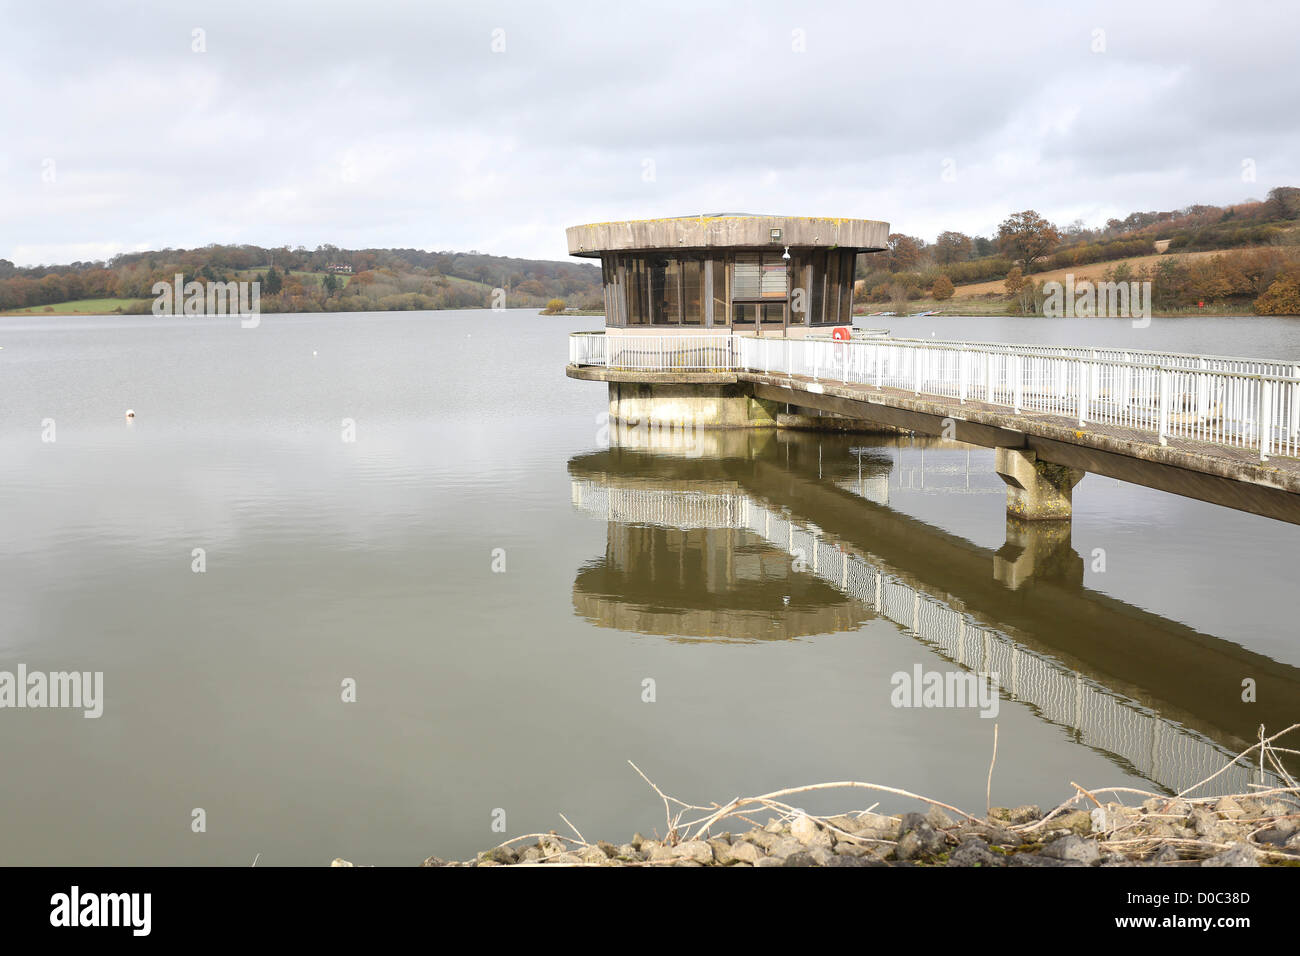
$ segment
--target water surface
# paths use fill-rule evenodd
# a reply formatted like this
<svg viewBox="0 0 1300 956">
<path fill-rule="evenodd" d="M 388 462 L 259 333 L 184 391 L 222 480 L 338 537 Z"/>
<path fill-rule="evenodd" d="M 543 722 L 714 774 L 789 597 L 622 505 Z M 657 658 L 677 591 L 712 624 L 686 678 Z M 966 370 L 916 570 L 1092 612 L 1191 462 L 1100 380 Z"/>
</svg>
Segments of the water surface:
<svg viewBox="0 0 1300 956">
<path fill-rule="evenodd" d="M 1078 783 L 1170 789 L 1300 709 L 1300 652 L 1289 620 L 1297 528 L 1091 475 L 1076 490 L 1073 535 L 1050 570 L 1020 583 L 990 452 L 949 443 L 880 436 L 731 435 L 688 448 L 604 427 L 605 389 L 563 377 L 568 331 L 602 323 L 526 312 L 265 316 L 257 330 L 224 319 L 0 318 L 0 669 L 104 671 L 106 706 L 97 721 L 66 710 L 0 710 L 2 863 L 321 864 L 336 856 L 383 865 L 468 855 L 495 842 L 493 811 L 504 809 L 510 834 L 562 827 L 561 811 L 591 838 L 663 830 L 662 804 L 626 763 L 631 759 L 671 794 L 702 802 L 828 779 L 875 780 L 981 810 L 995 722 L 970 709 L 896 709 L 889 679 L 897 671 L 1017 668 L 1017 689 L 1004 677 L 994 803 L 1058 802 Z M 1286 319 L 1156 319 L 1145 331 L 1111 320 L 930 319 L 887 320 L 898 335 L 1207 351 L 1300 359 L 1300 326 Z M 1266 691 L 1253 706 L 1239 701 L 1245 676 Z M 193 809 L 206 811 L 207 833 L 191 832 Z M 356 681 L 356 703 L 341 701 L 343 681 Z M 191 570 L 201 547 L 207 572 Z"/>
</svg>

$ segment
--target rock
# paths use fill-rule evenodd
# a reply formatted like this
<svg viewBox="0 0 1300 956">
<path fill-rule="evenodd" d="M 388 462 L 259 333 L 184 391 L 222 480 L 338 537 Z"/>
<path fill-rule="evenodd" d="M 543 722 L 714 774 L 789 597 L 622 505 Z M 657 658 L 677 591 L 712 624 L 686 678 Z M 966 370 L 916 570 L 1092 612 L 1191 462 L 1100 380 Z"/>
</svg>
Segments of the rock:
<svg viewBox="0 0 1300 956">
<path fill-rule="evenodd" d="M 1088 832 L 1099 833 L 1104 833 L 1113 829 L 1118 825 L 1118 821 L 1112 822 L 1112 818 L 1113 814 L 1108 814 L 1106 809 L 1098 807 L 1091 810 L 1089 816 L 1090 828 Z"/>
<path fill-rule="evenodd" d="M 857 835 L 871 839 L 886 840 L 897 840 L 902 831 L 900 820 L 896 817 L 877 814 L 868 812 L 857 817 Z"/>
<path fill-rule="evenodd" d="M 1067 812 L 1056 818 L 1052 822 L 1057 828 L 1067 830 L 1078 836 L 1086 836 L 1092 832 L 1092 817 L 1088 811 L 1080 810 L 1075 810 Z"/>
<path fill-rule="evenodd" d="M 1086 865 L 1090 865 L 1100 860 L 1100 852 L 1095 842 L 1071 834 L 1062 837 L 1048 844 L 1040 851 L 1040 855 L 1052 859 L 1077 862 Z"/>
<path fill-rule="evenodd" d="M 1260 842 L 1271 844 L 1271 845 L 1281 847 L 1285 846 L 1288 842 L 1289 834 L 1276 827 L 1258 832 L 1254 838 Z"/>
<path fill-rule="evenodd" d="M 968 836 L 975 836 L 987 843 L 1002 846 L 1020 846 L 1024 841 L 1020 835 L 1013 831 L 993 823 L 982 823 L 967 821 L 957 831 L 958 840 L 962 840 Z"/>
<path fill-rule="evenodd" d="M 1224 827 L 1216 813 L 1203 807 L 1197 806 L 1190 811 L 1188 823 L 1197 835 L 1211 842 L 1222 842 Z"/>
<path fill-rule="evenodd" d="M 1009 811 L 1008 821 L 1014 825 L 1024 824 L 1036 821 L 1042 818 L 1043 814 L 1040 808 L 1036 805 L 1023 805 Z"/>
<path fill-rule="evenodd" d="M 609 861 L 609 857 L 605 850 L 598 845 L 593 845 L 585 848 L 579 853 L 579 857 L 584 863 L 593 864 L 604 864 Z"/>
<path fill-rule="evenodd" d="M 831 864 L 835 857 L 833 853 L 825 847 L 819 846 L 814 847 L 791 854 L 785 858 L 783 865 L 789 867 L 825 866 Z"/>
<path fill-rule="evenodd" d="M 768 856 L 764 856 L 752 865 L 756 867 L 779 867 L 784 866 L 784 859 Z"/>
<path fill-rule="evenodd" d="M 886 862 L 873 854 L 869 854 L 861 857 L 834 855 L 828 866 L 883 867 L 889 866 Z"/>
<path fill-rule="evenodd" d="M 1241 809 L 1241 816 L 1248 818 L 1259 817 L 1263 812 L 1263 803 L 1260 799 L 1252 797 L 1240 797 L 1237 801 Z"/>
<path fill-rule="evenodd" d="M 335 858 L 330 865 L 332 867 L 354 867 L 354 864 L 341 858 Z M 435 864 L 429 864 L 426 859 L 425 865 L 444 865 L 440 862 Z M 438 859 L 433 857 L 432 857 L 428 859 Z"/>
<path fill-rule="evenodd" d="M 486 861 L 490 861 L 502 865 L 508 865 L 517 862 L 517 855 L 513 849 L 499 846 L 483 852 L 479 853 L 477 857 L 477 862 L 481 864 Z"/>
<path fill-rule="evenodd" d="M 744 839 L 760 847 L 765 851 L 769 851 L 780 840 L 779 836 L 764 829 L 756 829 L 748 832 L 744 837 Z"/>
<path fill-rule="evenodd" d="M 712 838 L 707 841 L 713 852 L 714 859 L 719 865 L 728 866 L 737 860 L 732 852 L 731 845 L 728 841 L 720 838 Z"/>
<path fill-rule="evenodd" d="M 910 860 L 939 853 L 946 849 L 947 844 L 944 836 L 927 823 L 923 822 L 918 826 L 908 830 L 899 840 L 895 849 L 895 857 L 900 860 Z"/>
<path fill-rule="evenodd" d="M 1177 850 L 1173 846 L 1166 844 L 1159 848 L 1150 858 L 1150 862 L 1158 864 L 1167 864 L 1177 862 L 1181 859 Z"/>
<path fill-rule="evenodd" d="M 1217 801 L 1214 807 L 1215 811 L 1224 817 L 1229 819 L 1238 817 L 1242 815 L 1243 810 L 1239 802 L 1233 796 L 1224 796 Z"/>
<path fill-rule="evenodd" d="M 925 819 L 935 830 L 942 830 L 955 826 L 955 822 L 944 810 L 937 806 L 931 805 L 926 814 Z"/>
<path fill-rule="evenodd" d="M 424 860 L 421 866 L 428 867 L 442 867 L 448 865 L 447 861 L 435 856 L 430 856 Z M 330 866 L 340 865 L 338 866 L 350 865 L 346 861 L 340 860 L 335 860 Z"/>
<path fill-rule="evenodd" d="M 834 853 L 841 856 L 860 857 L 873 854 L 873 850 L 867 845 L 844 840 L 836 844 L 834 848 Z"/>
<path fill-rule="evenodd" d="M 648 842 L 644 836 L 638 832 L 633 834 L 633 836 L 629 843 L 638 850 L 642 849 L 644 843 Z"/>
<path fill-rule="evenodd" d="M 1010 818 L 1011 812 L 1010 808 L 1004 807 L 990 807 L 988 813 L 988 820 L 1004 823 L 1010 822 Z"/>
<path fill-rule="evenodd" d="M 803 843 L 792 837 L 784 837 L 768 849 L 768 855 L 782 860 L 795 853 L 804 852 L 807 848 Z"/>
<path fill-rule="evenodd" d="M 546 861 L 550 864 L 567 865 L 577 866 L 575 865 L 581 865 L 582 861 L 580 857 L 576 854 L 571 852 L 566 852 Z"/>
<path fill-rule="evenodd" d="M 948 866 L 996 866 L 1005 865 L 1002 857 L 991 852 L 983 842 L 975 837 L 968 837 L 949 858 Z"/>
<path fill-rule="evenodd" d="M 1257 851 L 1248 844 L 1239 841 L 1227 850 L 1201 862 L 1201 867 L 1251 867 L 1259 865 Z"/>
<path fill-rule="evenodd" d="M 765 858 L 764 852 L 755 845 L 744 840 L 731 844 L 730 851 L 731 855 L 735 861 L 744 862 L 756 866 L 760 860 Z"/>
<path fill-rule="evenodd" d="M 543 850 L 538 846 L 531 846 L 524 849 L 520 854 L 520 862 L 537 862 L 545 855 Z"/>
<path fill-rule="evenodd" d="M 693 840 L 678 844 L 674 849 L 674 855 L 680 859 L 692 860 L 702 864 L 712 863 L 714 859 L 713 849 L 707 842 L 700 840 Z"/>
<path fill-rule="evenodd" d="M 636 860 L 642 859 L 639 849 L 630 843 L 618 846 L 617 856 L 624 857 Z"/>
<path fill-rule="evenodd" d="M 649 860 L 652 862 L 665 862 L 677 859 L 674 847 L 658 844 L 650 844 L 648 843 L 644 845 L 650 847 L 650 853 Z"/>
<path fill-rule="evenodd" d="M 1033 853 L 1024 852 L 1010 855 L 1007 865 L 1011 867 L 1079 867 L 1088 865 L 1079 861 L 1071 860 L 1064 860 Z"/>
<path fill-rule="evenodd" d="M 793 820 L 791 827 L 791 835 L 806 846 L 821 846 L 829 849 L 832 844 L 831 834 L 819 827 L 817 823 L 806 815 L 801 814 Z"/>
<path fill-rule="evenodd" d="M 830 826 L 850 834 L 856 834 L 861 826 L 858 820 L 853 816 L 846 814 L 842 814 L 827 818 L 826 823 Z"/>
</svg>

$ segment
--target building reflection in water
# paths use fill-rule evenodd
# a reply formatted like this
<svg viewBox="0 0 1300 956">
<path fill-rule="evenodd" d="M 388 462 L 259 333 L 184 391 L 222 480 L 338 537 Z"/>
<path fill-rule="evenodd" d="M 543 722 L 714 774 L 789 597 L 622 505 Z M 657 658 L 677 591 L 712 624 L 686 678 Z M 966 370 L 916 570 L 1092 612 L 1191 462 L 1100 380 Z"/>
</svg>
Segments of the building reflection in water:
<svg viewBox="0 0 1300 956">
<path fill-rule="evenodd" d="M 575 612 L 599 626 L 687 641 L 745 641 L 796 638 L 856 630 L 873 618 L 883 618 L 960 669 L 998 674 L 1004 697 L 1027 704 L 1040 718 L 1068 729 L 1074 739 L 1174 793 L 1208 777 L 1251 743 L 1259 723 L 1278 729 L 1294 721 L 1291 704 L 1300 700 L 1300 671 L 1083 587 L 1082 560 L 1070 545 L 1068 527 L 1008 521 L 1006 545 L 994 553 L 887 507 L 890 477 L 903 446 L 904 486 L 939 493 L 1003 493 L 992 467 L 971 466 L 966 447 L 933 439 L 714 431 L 689 434 L 617 429 L 607 450 L 574 457 L 569 465 L 573 506 L 607 523 L 606 553 L 579 570 L 572 589 Z M 1260 704 L 1238 707 L 1232 695 L 1205 695 L 1207 682 L 1243 672 L 1258 675 Z M 1211 792 L 1242 792 L 1277 780 L 1254 764 L 1239 763 L 1213 781 Z M 914 462 L 922 448 L 945 453 L 933 472 Z"/>
</svg>

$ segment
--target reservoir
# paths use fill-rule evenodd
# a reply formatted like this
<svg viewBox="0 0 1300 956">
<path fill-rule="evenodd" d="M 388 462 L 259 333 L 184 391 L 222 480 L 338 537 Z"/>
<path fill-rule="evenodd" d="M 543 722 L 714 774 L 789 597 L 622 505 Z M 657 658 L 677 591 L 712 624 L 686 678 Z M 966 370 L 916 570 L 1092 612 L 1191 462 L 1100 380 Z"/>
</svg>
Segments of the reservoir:
<svg viewBox="0 0 1300 956">
<path fill-rule="evenodd" d="M 265 316 L 254 330 L 231 318 L 0 318 L 0 671 L 103 673 L 100 717 L 72 708 L 0 708 L 0 813 L 9 823 L 0 863 L 320 865 L 335 857 L 389 866 L 468 856 L 511 835 L 565 828 L 561 812 L 593 841 L 664 830 L 663 803 L 627 763 L 630 759 L 667 793 L 696 804 L 829 780 L 869 781 L 918 792 L 982 815 L 996 722 L 999 740 L 991 803 L 1056 805 L 1078 784 L 1176 791 L 1206 777 L 1257 737 L 1300 719 L 1300 649 L 1291 612 L 1300 527 L 1089 474 L 1075 489 L 1069 561 L 1018 575 L 992 450 L 914 436 L 758 430 L 676 436 L 610 426 L 605 390 L 564 378 L 568 334 L 604 321 L 509 310 Z M 1143 330 L 1124 320 L 925 317 L 859 319 L 903 336 L 1225 354 L 1300 361 L 1300 323 L 1271 317 L 1155 319 Z M 896 707 L 894 675 L 998 672 L 997 716 L 975 707 Z M 1241 790 L 1257 779 L 1248 765 L 1218 779 L 1205 792 Z M 842 796 L 807 797 L 809 811 L 843 811 Z M 890 797 L 884 812 L 915 809 Z"/>
</svg>

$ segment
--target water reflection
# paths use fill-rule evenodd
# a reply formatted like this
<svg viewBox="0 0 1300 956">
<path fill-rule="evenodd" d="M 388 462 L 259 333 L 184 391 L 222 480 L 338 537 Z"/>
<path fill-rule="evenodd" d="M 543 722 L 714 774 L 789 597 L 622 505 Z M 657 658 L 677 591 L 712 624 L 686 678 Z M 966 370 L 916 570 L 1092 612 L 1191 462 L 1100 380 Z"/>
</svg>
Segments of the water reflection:
<svg viewBox="0 0 1300 956">
<path fill-rule="evenodd" d="M 1071 543 L 1069 525 L 1008 520 L 1004 546 L 993 551 L 888 507 L 891 486 L 948 495 L 1004 493 L 983 451 L 937 439 L 732 432 L 646 434 L 635 429 L 616 431 L 607 450 L 573 457 L 569 464 L 573 504 L 582 512 L 607 522 L 606 553 L 579 570 L 572 591 L 576 613 L 600 626 L 685 640 L 736 641 L 791 638 L 856 630 L 871 618 L 884 618 L 961 669 L 998 673 L 1005 697 L 1029 707 L 1039 718 L 1068 729 L 1072 738 L 1169 791 L 1180 791 L 1217 771 L 1232 756 L 1254 742 L 1260 723 L 1276 730 L 1292 722 L 1300 692 L 1300 670 L 1084 587 L 1083 559 Z M 1252 763 L 1237 765 L 1214 781 L 1213 792 L 1240 792 L 1275 779 Z M 1258 704 L 1240 701 L 1240 675 L 1250 675 L 1258 682 Z"/>
</svg>

